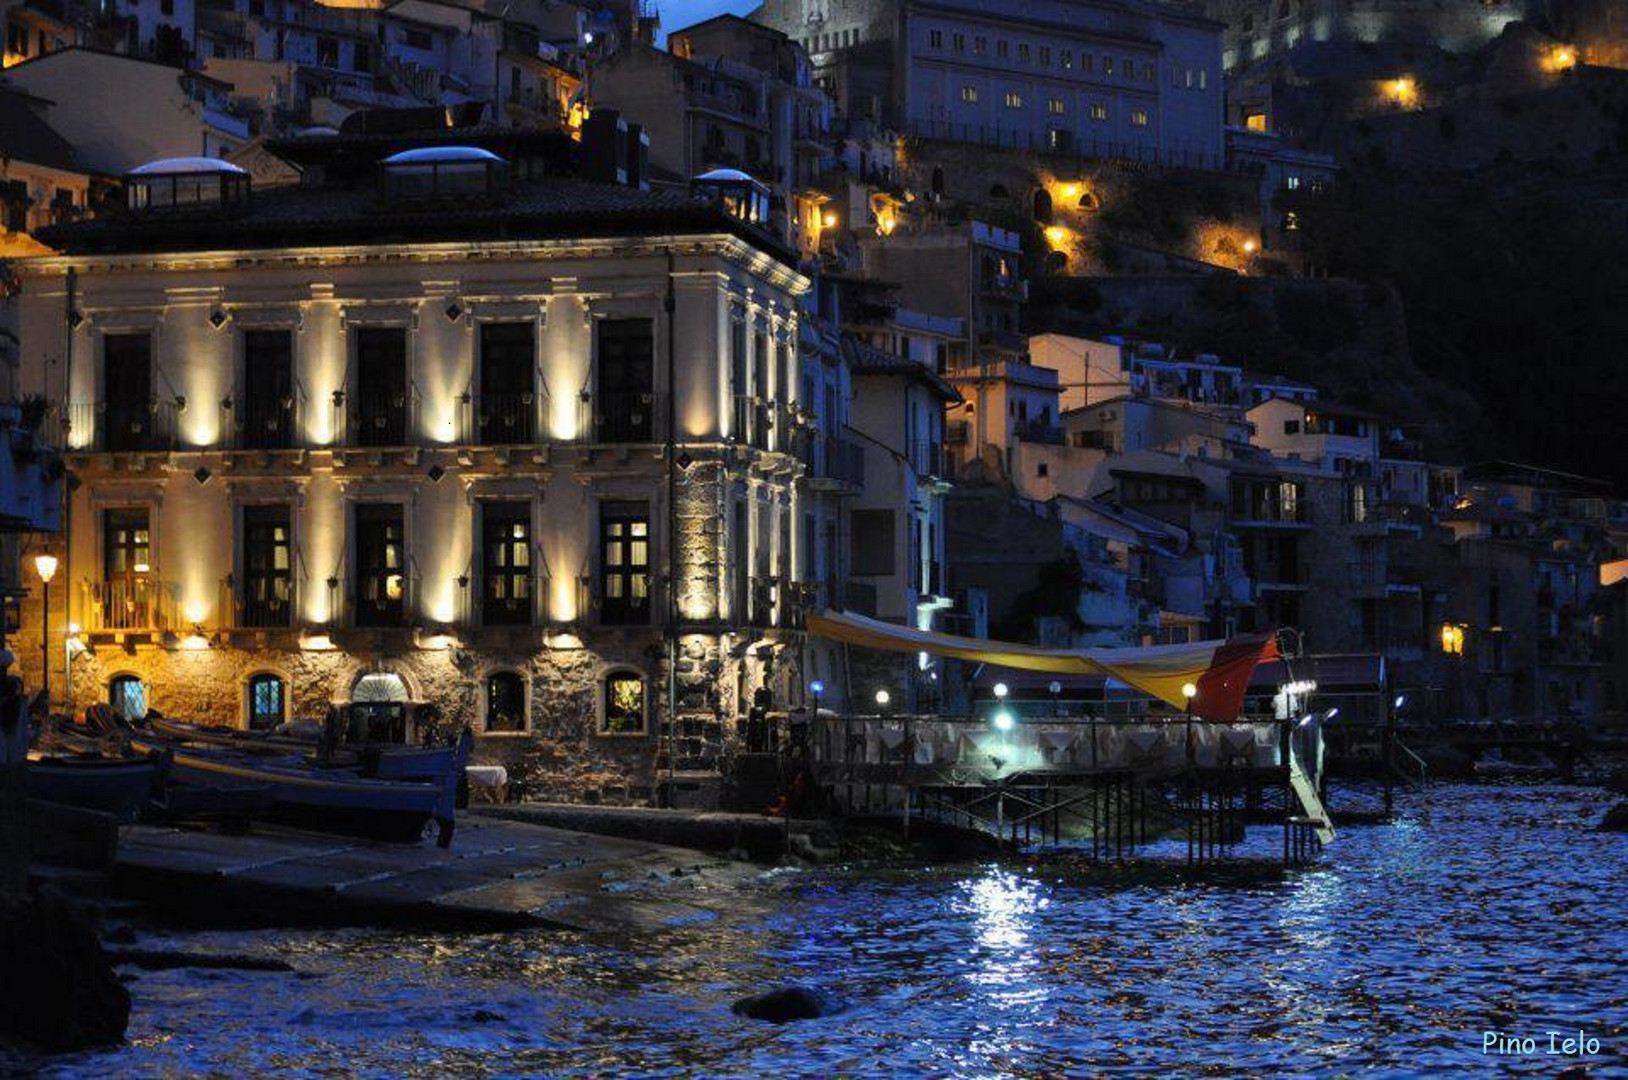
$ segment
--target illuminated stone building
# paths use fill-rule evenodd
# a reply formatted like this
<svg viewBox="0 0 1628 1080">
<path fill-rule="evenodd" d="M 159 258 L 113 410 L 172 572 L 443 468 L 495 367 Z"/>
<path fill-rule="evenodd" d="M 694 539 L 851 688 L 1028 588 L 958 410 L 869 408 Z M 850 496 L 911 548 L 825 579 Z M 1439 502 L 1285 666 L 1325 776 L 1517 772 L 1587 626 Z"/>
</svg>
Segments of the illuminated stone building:
<svg viewBox="0 0 1628 1080">
<path fill-rule="evenodd" d="M 22 390 L 49 398 L 75 478 L 53 625 L 68 626 L 74 698 L 246 728 L 323 715 L 330 704 L 371 697 L 432 704 L 442 731 L 470 725 L 480 737 L 476 759 L 502 762 L 533 797 L 646 800 L 666 778 L 705 777 L 734 737 L 736 714 L 765 686 L 780 709 L 799 700 L 800 541 L 797 443 L 807 435 L 797 375 L 797 296 L 808 287 L 786 250 L 752 225 L 690 198 L 557 175 L 546 161 L 508 161 L 483 147 L 439 145 L 368 159 L 354 145 L 314 182 L 258 193 L 235 167 L 203 158 L 156 163 L 128 177 L 124 215 L 60 228 L 49 239 L 62 254 L 21 263 Z M 406 739 L 429 727 L 420 708 Z"/>
</svg>

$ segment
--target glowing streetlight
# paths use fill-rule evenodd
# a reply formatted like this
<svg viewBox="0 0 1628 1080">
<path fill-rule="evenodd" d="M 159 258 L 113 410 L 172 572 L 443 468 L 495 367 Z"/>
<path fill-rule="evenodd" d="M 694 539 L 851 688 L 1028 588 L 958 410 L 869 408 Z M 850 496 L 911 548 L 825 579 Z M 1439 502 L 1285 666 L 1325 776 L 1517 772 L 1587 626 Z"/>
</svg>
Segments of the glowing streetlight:
<svg viewBox="0 0 1628 1080">
<path fill-rule="evenodd" d="M 828 211 L 824 213 L 822 220 L 823 226 L 828 229 L 836 227 L 839 221 L 838 215 L 833 211 Z"/>
<path fill-rule="evenodd" d="M 812 680 L 809 685 L 809 690 L 814 699 L 814 713 L 817 718 L 820 708 L 820 701 L 825 689 L 823 682 L 819 680 Z"/>
<path fill-rule="evenodd" d="M 993 694 L 999 700 L 1003 700 L 1008 696 L 1009 690 L 1008 686 L 1003 682 L 997 682 L 993 688 Z"/>
<path fill-rule="evenodd" d="M 1242 245 L 1243 252 L 1247 255 L 1253 255 L 1257 249 L 1257 243 L 1252 239 L 1246 239 Z"/>
<path fill-rule="evenodd" d="M 1005 732 L 1011 731 L 1015 724 L 1015 720 L 1010 710 L 1002 709 L 995 714 L 992 719 L 993 725 L 998 731 Z"/>
<path fill-rule="evenodd" d="M 49 586 L 58 568 L 59 562 L 55 556 L 47 553 L 41 553 L 34 558 L 34 565 L 42 583 L 41 619 L 42 623 L 42 685 L 47 701 L 49 701 L 51 654 L 49 627 Z"/>
<path fill-rule="evenodd" d="M 891 698 L 889 692 L 885 689 L 878 689 L 874 696 L 875 703 L 881 708 L 885 708 L 890 702 Z"/>
<path fill-rule="evenodd" d="M 1190 704 L 1198 693 L 1198 689 L 1194 683 L 1188 682 L 1183 684 L 1181 691 L 1183 696 Z"/>
</svg>

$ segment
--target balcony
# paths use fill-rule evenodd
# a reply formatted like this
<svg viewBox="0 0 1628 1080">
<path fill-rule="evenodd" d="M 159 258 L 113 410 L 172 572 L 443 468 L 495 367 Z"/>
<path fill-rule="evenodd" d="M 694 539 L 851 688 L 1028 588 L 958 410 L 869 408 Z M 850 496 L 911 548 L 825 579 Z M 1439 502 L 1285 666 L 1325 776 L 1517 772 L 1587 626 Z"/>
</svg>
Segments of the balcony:
<svg viewBox="0 0 1628 1080">
<path fill-rule="evenodd" d="M 1006 330 L 987 329 L 979 331 L 978 340 L 980 347 L 995 352 L 1008 354 L 1015 357 L 1023 355 L 1027 348 L 1027 338 L 1016 331 Z"/>
<path fill-rule="evenodd" d="M 769 433 L 773 426 L 773 409 L 769 403 L 750 395 L 735 395 L 734 400 L 733 423 L 732 430 L 738 443 L 766 451 L 769 446 Z"/>
<path fill-rule="evenodd" d="M 662 408 L 663 396 L 647 390 L 615 390 L 602 392 L 594 400 L 593 425 L 593 442 L 605 444 L 648 444 L 658 441 L 661 428 L 656 419 Z"/>
<path fill-rule="evenodd" d="M 946 476 L 943 446 L 940 442 L 931 440 L 916 440 L 909 445 L 909 458 L 912 470 L 922 479 L 936 479 Z"/>
<path fill-rule="evenodd" d="M 160 632 L 177 628 L 179 624 L 176 615 L 175 587 L 168 583 L 143 577 L 139 578 L 96 582 L 86 581 L 83 585 L 88 616 L 88 631 L 93 632 Z"/>
<path fill-rule="evenodd" d="M 1029 295 L 1029 285 L 1026 280 L 1005 274 L 995 274 L 984 277 L 981 282 L 982 291 L 987 295 L 1020 302 L 1028 301 Z"/>
<path fill-rule="evenodd" d="M 292 603 L 289 593 L 290 582 L 262 581 L 238 586 L 229 575 L 222 583 L 220 611 L 230 612 L 232 629 L 286 629 L 292 626 Z"/>
<path fill-rule="evenodd" d="M 398 391 L 359 391 L 350 395 L 347 416 L 350 444 L 359 447 L 393 447 L 406 445 L 410 396 L 406 390 Z"/>
<path fill-rule="evenodd" d="M 473 404 L 473 416 L 475 428 L 472 441 L 478 445 L 491 446 L 529 444 L 535 441 L 536 425 L 536 395 L 532 393 L 496 393 L 478 395 Z"/>
<path fill-rule="evenodd" d="M 233 444 L 236 449 L 249 450 L 281 450 L 293 448 L 295 439 L 294 398 L 286 397 L 269 401 L 243 401 L 234 416 L 233 429 Z"/>
<path fill-rule="evenodd" d="M 806 460 L 810 469 L 809 479 L 814 487 L 825 490 L 858 490 L 864 487 L 865 456 L 864 446 L 839 436 L 828 435 L 821 438 L 817 437 L 811 440 Z"/>
<path fill-rule="evenodd" d="M 176 401 L 153 399 L 146 402 L 90 402 L 70 403 L 68 407 L 69 437 L 77 449 L 116 453 L 127 452 L 164 452 L 174 449 L 176 443 L 177 419 L 182 407 Z"/>
</svg>

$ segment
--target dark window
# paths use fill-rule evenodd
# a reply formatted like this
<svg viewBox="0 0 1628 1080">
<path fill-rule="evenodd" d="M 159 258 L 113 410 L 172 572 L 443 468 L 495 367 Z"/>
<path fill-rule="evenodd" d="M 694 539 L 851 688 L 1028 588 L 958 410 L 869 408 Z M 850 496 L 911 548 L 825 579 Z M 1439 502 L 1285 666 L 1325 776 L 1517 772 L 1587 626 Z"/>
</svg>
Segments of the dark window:
<svg viewBox="0 0 1628 1080">
<path fill-rule="evenodd" d="M 285 697 L 285 684 L 281 678 L 272 674 L 257 674 L 250 678 L 248 686 L 249 714 L 248 718 L 250 731 L 269 731 L 281 725 L 286 718 Z"/>
<path fill-rule="evenodd" d="M 637 672 L 621 671 L 606 676 L 604 687 L 604 710 L 600 734 L 640 734 L 645 731 L 646 693 L 644 679 Z"/>
<path fill-rule="evenodd" d="M 399 328 L 363 328 L 357 332 L 357 383 L 351 417 L 355 424 L 354 444 L 362 446 L 399 446 L 405 444 L 407 407 L 406 330 Z"/>
<path fill-rule="evenodd" d="M 404 622 L 406 586 L 403 510 L 399 505 L 363 504 L 355 507 L 355 561 L 357 580 L 355 592 L 355 621 L 358 626 L 399 626 Z"/>
<path fill-rule="evenodd" d="M 372 52 L 371 45 L 366 42 L 357 42 L 353 44 L 352 70 L 356 72 L 368 72 L 372 66 Z"/>
<path fill-rule="evenodd" d="M 277 627 L 289 625 L 291 616 L 292 558 L 290 512 L 287 506 L 254 506 L 243 509 L 243 580 L 241 624 L 246 627 Z"/>
<path fill-rule="evenodd" d="M 627 624 L 648 623 L 650 616 L 650 543 L 648 510 L 644 505 L 606 503 L 601 511 L 600 546 L 601 620 L 608 624 Z"/>
<path fill-rule="evenodd" d="M 485 728 L 486 732 L 507 733 L 524 732 L 527 728 L 525 706 L 525 684 L 521 675 L 510 670 L 490 674 L 486 681 L 486 703 Z"/>
<path fill-rule="evenodd" d="M 174 0 L 160 0 L 160 9 L 162 14 L 166 16 L 173 16 L 175 12 L 175 7 Z"/>
<path fill-rule="evenodd" d="M 595 407 L 596 441 L 607 443 L 651 442 L 653 437 L 653 328 L 649 319 L 601 320 L 598 325 L 598 369 Z"/>
<path fill-rule="evenodd" d="M 110 452 L 157 448 L 157 425 L 152 390 L 151 336 L 145 333 L 108 335 L 104 338 L 102 399 L 105 404 L 105 445 Z"/>
<path fill-rule="evenodd" d="M 480 337 L 481 389 L 477 413 L 477 441 L 487 445 L 517 444 L 533 442 L 536 406 L 534 387 L 535 354 L 532 322 L 482 324 Z"/>
<path fill-rule="evenodd" d="M 401 41 L 408 47 L 417 50 L 429 50 L 432 46 L 432 38 L 428 31 L 404 28 Z"/>
<path fill-rule="evenodd" d="M 318 66 L 336 69 L 339 65 L 339 54 L 338 43 L 336 39 L 324 37 L 318 37 L 316 44 L 316 62 Z"/>
<path fill-rule="evenodd" d="M 243 447 L 253 449 L 285 449 L 292 444 L 293 393 L 292 366 L 293 336 L 288 330 L 257 330 L 247 332 L 244 339 L 245 353 L 244 396 L 240 426 L 240 442 Z"/>
<path fill-rule="evenodd" d="M 854 510 L 851 515 L 851 573 L 856 576 L 889 575 L 895 573 L 894 526 L 894 511 L 890 509 L 875 510 Z"/>
<path fill-rule="evenodd" d="M 121 675 L 113 678 L 109 685 L 109 704 L 116 713 L 127 719 L 141 719 L 147 715 L 147 697 L 145 685 L 138 676 L 130 675 Z"/>
<path fill-rule="evenodd" d="M 530 623 L 532 606 L 531 571 L 531 510 L 529 502 L 489 502 L 482 504 L 482 574 L 481 617 L 484 625 L 526 625 Z"/>
</svg>

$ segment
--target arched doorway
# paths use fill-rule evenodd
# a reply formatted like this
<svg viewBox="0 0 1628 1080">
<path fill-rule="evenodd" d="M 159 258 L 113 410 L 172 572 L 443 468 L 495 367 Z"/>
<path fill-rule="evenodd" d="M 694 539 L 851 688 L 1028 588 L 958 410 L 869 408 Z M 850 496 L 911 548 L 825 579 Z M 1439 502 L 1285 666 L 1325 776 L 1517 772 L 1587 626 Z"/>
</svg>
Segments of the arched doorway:
<svg viewBox="0 0 1628 1080">
<path fill-rule="evenodd" d="M 352 687 L 348 719 L 350 740 L 354 742 L 378 742 L 400 744 L 408 741 L 410 691 L 404 679 L 394 672 L 369 672 L 362 675 Z"/>
<path fill-rule="evenodd" d="M 1053 216 L 1053 202 L 1050 194 L 1042 187 L 1034 192 L 1033 203 L 1033 217 L 1036 222 L 1043 224 L 1050 224 Z"/>
</svg>

